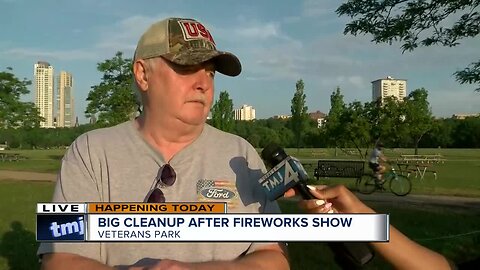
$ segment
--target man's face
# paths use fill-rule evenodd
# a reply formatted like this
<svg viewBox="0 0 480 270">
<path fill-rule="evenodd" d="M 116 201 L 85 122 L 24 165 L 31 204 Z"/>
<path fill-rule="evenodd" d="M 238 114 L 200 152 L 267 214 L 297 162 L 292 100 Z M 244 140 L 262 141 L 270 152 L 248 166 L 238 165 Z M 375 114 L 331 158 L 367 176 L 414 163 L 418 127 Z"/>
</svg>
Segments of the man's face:
<svg viewBox="0 0 480 270">
<path fill-rule="evenodd" d="M 190 125 L 200 125 L 204 124 L 210 110 L 212 104 L 214 91 L 214 78 L 215 72 L 213 63 L 208 62 L 193 66 L 181 66 L 160 58 L 154 60 L 154 64 L 150 69 L 148 83 L 148 90 L 146 93 L 151 111 L 155 113 L 157 117 L 166 117 L 172 120 L 177 120 Z"/>
</svg>

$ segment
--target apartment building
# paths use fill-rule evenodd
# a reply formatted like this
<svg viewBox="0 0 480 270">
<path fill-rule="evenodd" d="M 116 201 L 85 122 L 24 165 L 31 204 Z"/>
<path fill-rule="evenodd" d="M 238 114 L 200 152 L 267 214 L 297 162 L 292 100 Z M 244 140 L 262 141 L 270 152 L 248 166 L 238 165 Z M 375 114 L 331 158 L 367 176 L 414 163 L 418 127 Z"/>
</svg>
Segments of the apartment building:
<svg viewBox="0 0 480 270">
<path fill-rule="evenodd" d="M 255 118 L 255 109 L 251 106 L 245 104 L 239 109 L 235 109 L 234 112 L 234 119 L 237 120 L 244 120 L 248 121 L 256 119 Z"/>
<path fill-rule="evenodd" d="M 387 78 L 372 81 L 372 100 L 376 102 L 379 98 L 383 104 L 385 98 L 391 96 L 395 97 L 401 101 L 406 97 L 407 91 L 407 81 L 402 79 L 395 79 L 390 76 L 385 77 Z"/>
</svg>

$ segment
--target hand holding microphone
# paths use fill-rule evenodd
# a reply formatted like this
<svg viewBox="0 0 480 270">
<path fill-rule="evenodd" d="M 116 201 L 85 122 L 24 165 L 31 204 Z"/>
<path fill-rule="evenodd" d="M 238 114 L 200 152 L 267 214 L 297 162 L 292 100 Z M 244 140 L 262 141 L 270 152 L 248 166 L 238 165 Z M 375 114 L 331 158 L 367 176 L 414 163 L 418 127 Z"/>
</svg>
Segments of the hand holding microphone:
<svg viewBox="0 0 480 270">
<path fill-rule="evenodd" d="M 317 199 L 308 200 L 304 200 L 298 203 L 300 207 L 309 213 L 326 213 L 324 208 L 329 208 L 334 208 L 336 213 L 376 213 L 362 202 L 349 190 L 344 185 L 327 186 L 323 185 L 317 186 L 307 185 L 311 194 Z M 294 189 L 290 189 L 285 192 L 285 197 L 290 197 L 295 196 L 296 193 Z M 323 203 L 327 201 L 327 204 Z"/>
<path fill-rule="evenodd" d="M 338 196 L 339 192 L 343 192 L 340 187 L 333 191 L 326 192 L 315 188 L 308 188 L 306 184 L 308 177 L 307 173 L 298 159 L 288 156 L 282 148 L 274 144 L 270 144 L 263 149 L 261 156 L 265 162 L 271 169 L 263 176 L 258 180 L 262 186 L 268 197 L 271 201 L 283 196 L 288 190 L 293 189 L 304 198 L 305 208 L 324 213 L 332 212 L 332 203 L 335 208 L 337 202 L 340 208 L 339 211 L 350 208 L 346 205 L 350 205 L 344 196 Z M 353 269 L 366 264 L 373 258 L 374 254 L 370 247 L 366 243 L 352 242 L 330 242 L 328 245 L 334 254 L 336 263 L 343 269 Z M 322 201 L 317 200 L 322 199 Z"/>
</svg>

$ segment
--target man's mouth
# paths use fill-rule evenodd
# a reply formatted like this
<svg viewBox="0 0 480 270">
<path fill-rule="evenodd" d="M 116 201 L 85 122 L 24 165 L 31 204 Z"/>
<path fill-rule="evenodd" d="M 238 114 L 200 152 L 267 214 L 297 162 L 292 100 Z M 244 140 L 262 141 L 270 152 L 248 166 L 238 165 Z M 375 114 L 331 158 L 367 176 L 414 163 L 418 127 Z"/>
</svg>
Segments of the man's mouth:
<svg viewBox="0 0 480 270">
<path fill-rule="evenodd" d="M 189 103 L 198 103 L 204 105 L 205 105 L 205 104 L 204 100 L 198 99 L 194 99 L 196 100 L 190 100 L 186 102 Z"/>
</svg>

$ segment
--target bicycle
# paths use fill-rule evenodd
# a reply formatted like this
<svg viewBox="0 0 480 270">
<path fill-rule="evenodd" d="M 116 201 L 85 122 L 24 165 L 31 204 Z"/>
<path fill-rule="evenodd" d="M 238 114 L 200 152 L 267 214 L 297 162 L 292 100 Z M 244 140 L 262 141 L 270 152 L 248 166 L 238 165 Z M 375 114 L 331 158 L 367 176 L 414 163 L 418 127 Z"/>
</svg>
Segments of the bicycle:
<svg viewBox="0 0 480 270">
<path fill-rule="evenodd" d="M 389 188 L 392 193 L 398 196 L 405 196 L 411 192 L 412 187 L 410 179 L 404 175 L 398 174 L 393 166 L 391 166 L 389 171 L 384 174 L 384 179 L 379 183 L 377 179 L 373 172 L 369 174 L 363 174 L 356 182 L 356 187 L 359 192 L 363 194 L 372 194 L 376 189 L 385 191 L 386 189 L 383 187 L 386 182 L 389 181 Z"/>
</svg>

